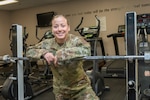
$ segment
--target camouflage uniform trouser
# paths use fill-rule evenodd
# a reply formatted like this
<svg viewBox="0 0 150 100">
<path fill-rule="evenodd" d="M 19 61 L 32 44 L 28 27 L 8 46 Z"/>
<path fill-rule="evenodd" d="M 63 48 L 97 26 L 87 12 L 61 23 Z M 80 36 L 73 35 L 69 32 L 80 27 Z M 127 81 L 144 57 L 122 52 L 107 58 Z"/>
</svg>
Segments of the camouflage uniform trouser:
<svg viewBox="0 0 150 100">
<path fill-rule="evenodd" d="M 78 92 L 73 94 L 68 95 L 64 94 L 66 95 L 59 93 L 55 93 L 55 100 L 100 100 L 96 95 L 94 91 L 93 92 L 92 88 L 86 87 L 88 88 L 85 88 Z"/>
</svg>

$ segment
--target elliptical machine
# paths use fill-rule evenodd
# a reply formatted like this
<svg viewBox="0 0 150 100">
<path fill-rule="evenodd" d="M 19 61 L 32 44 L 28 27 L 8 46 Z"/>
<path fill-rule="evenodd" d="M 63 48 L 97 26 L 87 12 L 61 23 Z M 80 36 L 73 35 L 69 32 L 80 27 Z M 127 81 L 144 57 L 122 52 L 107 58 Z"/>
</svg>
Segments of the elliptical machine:
<svg viewBox="0 0 150 100">
<path fill-rule="evenodd" d="M 95 17 L 98 23 L 97 26 L 88 27 L 84 27 L 80 28 L 81 25 L 83 21 L 83 17 L 82 17 L 80 22 L 78 26 L 75 29 L 75 31 L 78 31 L 80 35 L 84 37 L 87 42 L 90 42 L 91 48 L 91 52 L 92 56 L 97 56 L 97 45 L 98 41 L 100 42 L 102 49 L 101 47 L 102 51 L 102 54 L 105 55 L 104 48 L 102 40 L 103 39 L 99 37 L 100 31 L 100 21 L 97 16 L 96 14 Z M 110 88 L 108 87 L 106 87 L 104 83 L 104 80 L 99 70 L 99 65 L 98 67 L 99 62 L 98 60 L 94 60 L 91 62 L 92 64 L 91 66 L 93 70 L 91 72 L 87 71 L 86 71 L 90 78 L 92 87 L 95 92 L 97 96 L 101 96 L 104 91 L 105 90 Z M 103 62 L 104 65 L 105 63 L 105 61 L 101 61 Z M 86 65 L 86 60 L 85 63 Z M 85 69 L 87 69 L 86 67 Z"/>
</svg>

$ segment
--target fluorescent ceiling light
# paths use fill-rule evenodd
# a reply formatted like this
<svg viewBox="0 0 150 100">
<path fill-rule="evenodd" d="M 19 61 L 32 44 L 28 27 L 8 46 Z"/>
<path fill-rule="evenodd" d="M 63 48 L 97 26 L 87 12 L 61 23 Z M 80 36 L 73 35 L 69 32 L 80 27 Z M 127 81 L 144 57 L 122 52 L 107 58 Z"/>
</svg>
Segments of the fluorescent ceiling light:
<svg viewBox="0 0 150 100">
<path fill-rule="evenodd" d="M 0 3 L 0 5 L 5 5 L 18 2 L 17 0 L 1 0 Z"/>
</svg>

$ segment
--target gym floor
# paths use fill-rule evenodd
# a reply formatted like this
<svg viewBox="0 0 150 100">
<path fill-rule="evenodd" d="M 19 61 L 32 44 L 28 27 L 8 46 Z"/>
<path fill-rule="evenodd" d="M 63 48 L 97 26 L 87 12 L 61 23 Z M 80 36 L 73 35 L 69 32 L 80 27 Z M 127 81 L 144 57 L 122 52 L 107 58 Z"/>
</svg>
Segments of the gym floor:
<svg viewBox="0 0 150 100">
<path fill-rule="evenodd" d="M 125 100 L 125 87 L 126 89 L 125 84 L 125 79 L 113 78 L 106 78 L 104 79 L 105 81 L 105 85 L 110 87 L 110 90 L 109 91 L 105 91 L 101 97 L 101 100 Z M 52 89 L 49 90 L 33 98 L 32 100 L 55 100 L 54 98 L 54 94 L 52 93 Z M 0 93 L 0 100 L 5 100 L 2 96 Z M 1 85 L 3 81 L 0 81 Z M 3 79 L 1 78 L 0 78 L 1 80 Z"/>
<path fill-rule="evenodd" d="M 104 78 L 105 84 L 105 86 L 109 86 L 110 89 L 105 91 L 104 92 L 101 97 L 101 100 L 125 100 L 126 93 L 126 89 L 125 82 L 126 80 L 122 78 Z M 54 98 L 54 94 L 52 93 L 52 89 L 50 89 L 41 94 L 33 98 L 32 100 L 55 100 Z M 7 76 L 3 76 L 6 75 L 7 75 L 7 73 L 9 74 L 11 72 L 9 67 L 7 68 L 8 67 L 1 69 L 0 67 L 0 85 L 2 85 L 6 79 Z M 0 92 L 0 100 L 5 100 L 1 94 Z M 37 85 L 33 87 L 34 90 L 38 87 L 40 86 L 38 85 Z"/>
<path fill-rule="evenodd" d="M 106 86 L 109 86 L 110 88 L 110 90 L 109 91 L 105 91 L 101 97 L 101 99 L 99 100 L 125 100 L 125 87 L 126 89 L 125 84 L 125 79 L 113 78 L 106 78 L 105 81 Z M 52 90 L 50 90 L 32 99 L 35 100 L 55 100 L 54 98 L 54 94 L 50 91 Z M 52 99 L 49 99 L 50 98 Z"/>
</svg>

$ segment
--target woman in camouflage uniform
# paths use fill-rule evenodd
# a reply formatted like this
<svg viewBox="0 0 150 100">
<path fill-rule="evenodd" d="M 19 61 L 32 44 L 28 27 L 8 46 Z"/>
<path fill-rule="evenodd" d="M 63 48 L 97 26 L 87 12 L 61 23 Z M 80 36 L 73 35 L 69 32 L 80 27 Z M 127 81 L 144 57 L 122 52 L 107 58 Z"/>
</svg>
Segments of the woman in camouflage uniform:
<svg viewBox="0 0 150 100">
<path fill-rule="evenodd" d="M 51 39 L 47 39 L 33 46 L 28 47 L 27 52 L 27 57 L 36 58 L 40 59 L 42 57 L 50 64 L 51 70 L 53 74 L 53 91 L 55 95 L 56 100 L 99 100 L 95 93 L 92 89 L 90 80 L 88 76 L 86 74 L 83 68 L 83 61 L 81 60 L 70 60 L 77 57 L 90 56 L 91 54 L 90 45 L 81 37 L 76 36 L 72 34 L 69 34 L 70 29 L 70 25 L 68 23 L 67 18 L 62 15 L 55 15 L 52 21 L 52 30 L 53 34 L 55 37 Z"/>
</svg>

